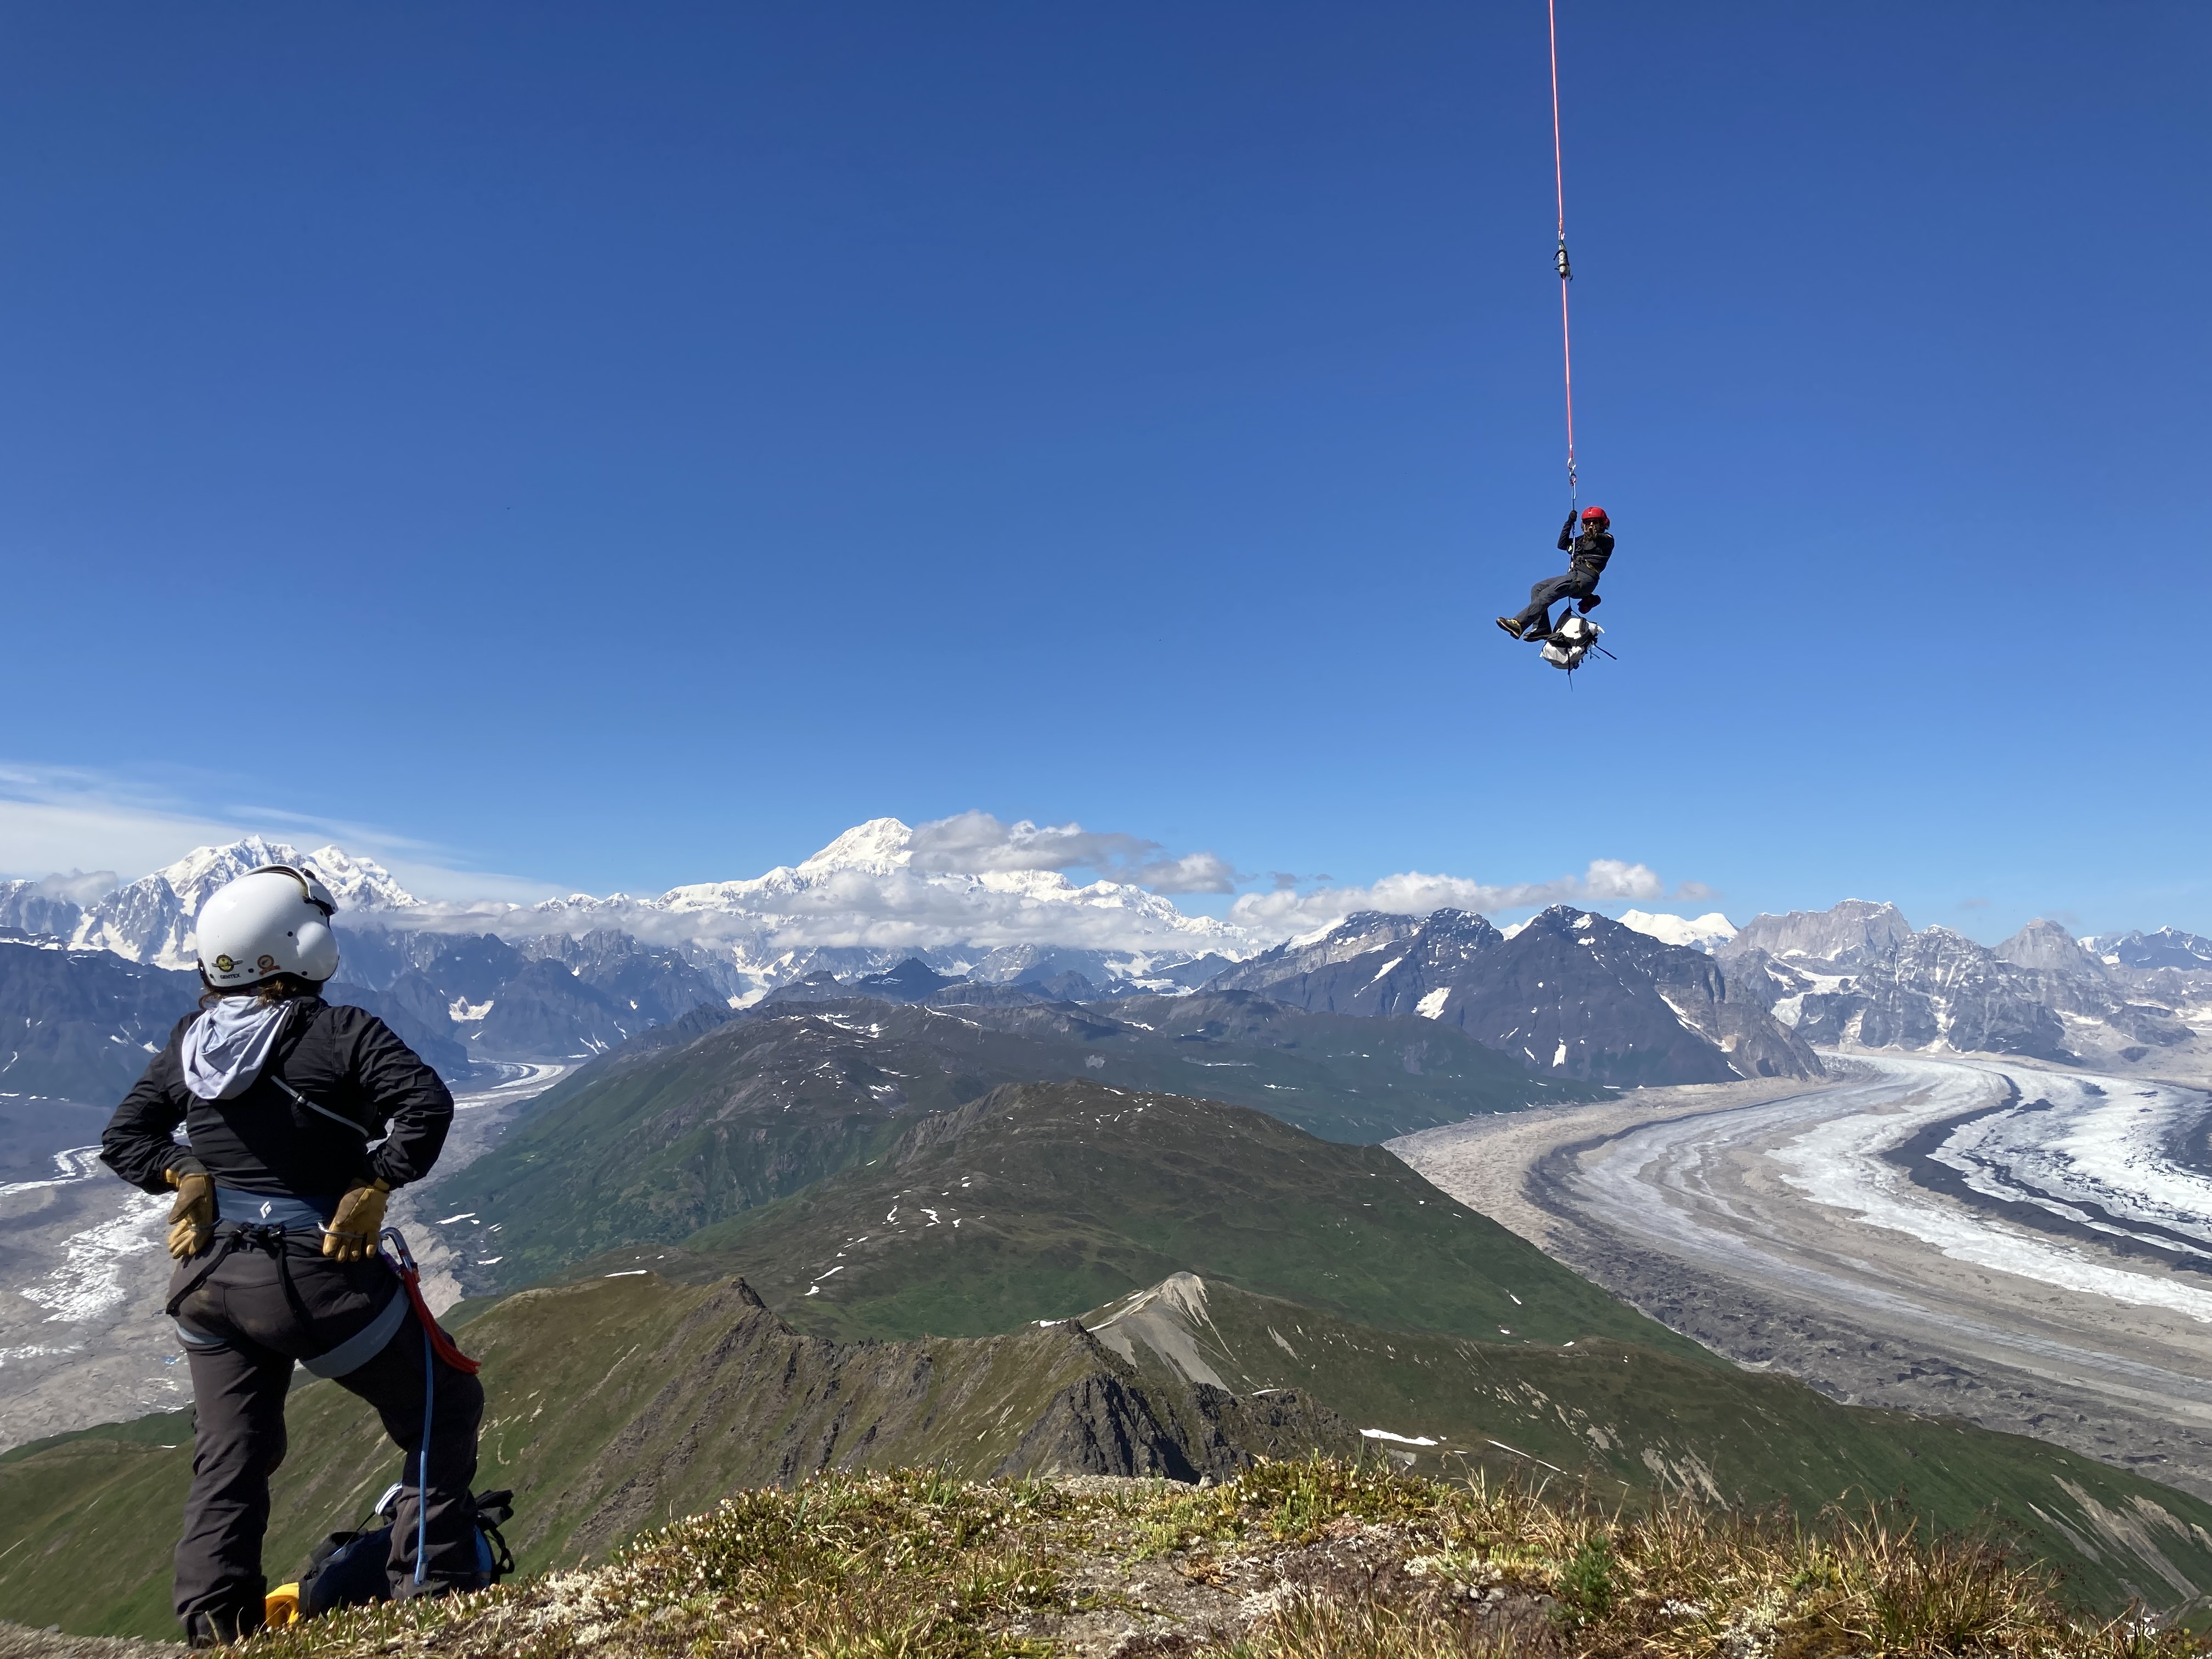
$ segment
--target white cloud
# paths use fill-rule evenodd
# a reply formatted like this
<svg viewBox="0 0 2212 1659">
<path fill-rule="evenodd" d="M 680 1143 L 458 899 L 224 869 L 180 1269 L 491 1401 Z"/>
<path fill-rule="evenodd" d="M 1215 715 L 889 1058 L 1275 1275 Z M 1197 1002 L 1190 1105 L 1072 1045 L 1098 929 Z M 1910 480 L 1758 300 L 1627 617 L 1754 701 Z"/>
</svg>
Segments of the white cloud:
<svg viewBox="0 0 2212 1659">
<path fill-rule="evenodd" d="M 843 945 L 908 950 L 969 942 L 986 948 L 1021 944 L 1140 951 L 1220 950 L 1237 954 L 1333 925 L 1358 909 L 1419 915 L 1446 907 L 1496 914 L 1561 902 L 1589 903 L 1662 897 L 1665 884 L 1648 866 L 1615 860 L 1594 860 L 1582 874 L 1544 882 L 1494 884 L 1453 876 L 1403 872 L 1364 885 L 1325 885 L 1301 893 L 1277 875 L 1275 890 L 1237 896 L 1222 923 L 1179 910 L 1171 896 L 1230 893 L 1251 879 L 1213 852 L 1172 854 L 1147 837 L 966 812 L 913 830 L 885 820 L 890 865 L 782 872 L 720 887 L 705 908 L 661 898 L 575 898 L 541 905 L 558 890 L 523 878 L 456 869 L 428 842 L 264 806 L 202 810 L 94 773 L 0 766 L 0 873 L 32 877 L 106 866 L 131 880 L 200 846 L 228 844 L 251 832 L 303 844 L 321 840 L 375 859 L 426 903 L 409 924 L 519 935 L 617 926 L 650 940 L 721 939 L 765 951 Z M 1094 872 L 1101 879 L 1079 888 L 1064 872 Z M 1677 897 L 1705 897 L 1698 884 L 1683 884 Z"/>
<path fill-rule="evenodd" d="M 302 830 L 380 861 L 412 892 L 430 898 L 495 898 L 520 902 L 541 899 L 559 890 L 552 884 L 501 874 L 455 870 L 436 859 L 436 849 L 412 839 L 275 809 L 244 807 L 210 812 L 106 775 L 82 769 L 34 768 L 0 763 L 0 877 L 33 878 L 88 867 L 121 872 L 125 882 L 170 864 L 193 848 L 228 844 L 250 833 L 297 842 Z"/>
<path fill-rule="evenodd" d="M 1163 894 L 1233 893 L 1238 879 L 1232 866 L 1210 852 L 1170 857 L 1160 842 L 1126 833 L 1086 831 L 1078 823 L 1043 827 L 1024 819 L 1008 824 L 986 811 L 971 811 L 915 827 L 907 844 L 913 868 L 925 872 L 974 874 L 1035 871 L 1092 870 L 1107 879 L 1144 886 Z"/>
<path fill-rule="evenodd" d="M 242 831 L 234 824 L 140 798 L 90 774 L 0 767 L 0 872 L 30 879 L 88 866 L 112 868 L 131 878 L 171 862 L 191 847 L 234 841 Z"/>
<path fill-rule="evenodd" d="M 1203 852 L 1176 857 L 1155 859 L 1139 866 L 1130 878 L 1159 894 L 1233 893 L 1240 878 L 1229 863 L 1211 852 Z"/>
<path fill-rule="evenodd" d="M 1448 908 L 1489 914 L 1563 903 L 1585 903 L 1622 899 L 1656 899 L 1664 892 L 1664 882 L 1647 866 L 1613 860 L 1593 860 L 1582 875 L 1539 883 L 1491 884 L 1458 877 L 1409 872 L 1389 875 L 1369 885 L 1322 888 L 1304 893 L 1285 890 L 1242 895 L 1230 908 L 1228 921 L 1261 936 L 1277 939 L 1328 928 L 1353 913 L 1368 910 L 1418 915 Z"/>
</svg>

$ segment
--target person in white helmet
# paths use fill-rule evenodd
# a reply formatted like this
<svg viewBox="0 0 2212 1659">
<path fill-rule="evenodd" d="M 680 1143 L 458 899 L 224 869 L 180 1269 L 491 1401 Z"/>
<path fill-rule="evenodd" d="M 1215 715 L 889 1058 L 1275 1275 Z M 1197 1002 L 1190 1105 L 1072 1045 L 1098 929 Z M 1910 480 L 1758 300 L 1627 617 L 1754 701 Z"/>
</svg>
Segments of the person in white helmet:
<svg viewBox="0 0 2212 1659">
<path fill-rule="evenodd" d="M 202 1010 L 181 1021 L 102 1134 L 102 1160 L 121 1177 L 151 1193 L 176 1193 L 167 1242 L 177 1263 L 167 1307 L 190 1360 L 195 1408 L 193 1476 L 175 1562 L 175 1608 L 194 1648 L 234 1642 L 260 1626 L 266 1589 L 260 1554 L 270 1512 L 270 1477 L 285 1455 L 284 1402 L 295 1362 L 362 1397 L 409 1456 L 386 1572 L 394 1597 L 473 1588 L 482 1582 L 472 1482 L 484 1395 L 475 1376 L 426 1352 L 427 1331 L 376 1246 L 389 1192 L 429 1172 L 451 1125 L 453 1097 L 438 1075 L 371 1013 L 323 1001 L 319 990 L 338 965 L 331 895 L 312 874 L 278 866 L 248 873 L 211 895 L 197 921 Z"/>
</svg>

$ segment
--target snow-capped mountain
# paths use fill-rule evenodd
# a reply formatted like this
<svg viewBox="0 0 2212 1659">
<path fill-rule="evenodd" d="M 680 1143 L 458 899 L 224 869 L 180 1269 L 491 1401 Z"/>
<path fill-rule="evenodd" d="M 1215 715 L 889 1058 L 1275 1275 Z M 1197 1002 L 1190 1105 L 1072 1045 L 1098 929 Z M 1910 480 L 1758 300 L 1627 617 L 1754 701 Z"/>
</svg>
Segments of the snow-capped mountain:
<svg viewBox="0 0 2212 1659">
<path fill-rule="evenodd" d="M 257 868 L 280 864 L 313 870 L 344 910 L 418 908 L 418 902 L 378 863 L 349 855 L 333 845 L 308 854 L 286 844 L 250 836 L 226 846 L 198 848 L 176 862 L 96 900 L 77 920 L 71 942 L 80 947 L 105 949 L 138 963 L 173 969 L 191 967 L 196 963 L 195 919 L 207 897 L 223 884 Z"/>
<path fill-rule="evenodd" d="M 1568 908 L 1501 930 L 1471 911 L 1364 912 L 1279 945 L 1124 880 L 1073 882 L 1059 869 L 996 867 L 1032 855 L 1050 863 L 1060 833 L 990 823 L 988 846 L 884 817 L 853 826 L 810 857 L 753 878 L 688 884 L 654 896 L 576 894 L 534 904 L 420 902 L 377 863 L 328 846 L 310 853 L 258 836 L 196 850 L 164 869 L 94 898 L 111 876 L 0 884 L 0 925 L 170 969 L 191 965 L 197 910 L 222 884 L 273 862 L 313 868 L 342 903 L 343 980 L 450 1056 L 591 1054 L 706 1000 L 743 1007 L 801 981 L 827 992 L 919 962 L 931 973 L 978 987 L 1045 987 L 1066 998 L 1239 988 L 1310 1008 L 1438 1018 L 1544 1068 L 1612 1081 L 1792 1073 L 1815 1066 L 1804 1042 L 1965 1048 L 2130 1063 L 2212 1029 L 2212 942 L 2170 929 L 2076 941 L 2056 921 L 2035 921 L 1992 951 L 1945 929 L 1917 933 L 1894 905 L 1849 899 L 1827 911 L 1756 916 L 1739 930 L 1717 911 L 1693 918 L 1631 910 L 1619 921 Z M 470 963 L 480 956 L 504 965 L 481 987 Z"/>
<path fill-rule="evenodd" d="M 2063 1021 L 2039 996 L 2028 975 L 1999 960 L 1992 951 L 1946 928 L 1933 927 L 1914 933 L 1861 970 L 1848 990 L 1802 996 L 1796 1029 L 1814 1042 L 1854 1043 L 1870 1048 L 1929 1048 L 2014 1054 L 2061 1060 L 2070 1059 Z"/>
<path fill-rule="evenodd" d="M 1620 925 L 1668 944 L 1711 952 L 1735 938 L 1738 930 L 1720 912 L 1711 912 L 1695 918 L 1686 918 L 1669 914 L 1650 914 L 1631 908 L 1617 918 Z"/>
<path fill-rule="evenodd" d="M 1802 1041 L 1773 1020 L 1760 999 L 1731 995 L 1729 973 L 1703 951 L 1665 942 L 1602 915 L 1561 905 L 1505 933 L 1472 913 L 1443 908 L 1424 917 L 1355 914 L 1324 937 L 1291 941 L 1226 971 L 1208 990 L 1242 989 L 1310 1010 L 1367 1015 L 1415 1015 L 1457 1027 L 1486 1046 L 1512 1055 L 1538 1072 L 1619 1085 L 1708 1083 L 1762 1076 L 1818 1076 L 1821 1064 Z"/>
<path fill-rule="evenodd" d="M 1755 917 L 1720 954 L 1746 994 L 1766 1000 L 1776 1018 L 1815 1044 L 2021 1054 L 2057 1061 L 2130 1065 L 2196 1042 L 2196 1032 L 2179 1008 L 2190 994 L 2190 977 L 2169 966 L 2129 965 L 2123 957 L 2166 958 L 2189 934 L 2129 935 L 2129 943 L 2077 940 L 2057 921 L 2037 918 L 1992 950 L 1942 927 L 1913 932 L 1894 907 L 1849 900 L 1832 912 Z M 1759 940 L 1799 947 L 1775 951 Z"/>
<path fill-rule="evenodd" d="M 70 936 L 83 914 L 80 903 L 59 890 L 60 884 L 50 879 L 46 881 L 18 880 L 0 881 L 0 930 L 37 935 Z"/>
<path fill-rule="evenodd" d="M 2108 966 L 2142 969 L 2172 969 L 2197 973 L 2212 972 L 2212 939 L 2167 927 L 2147 934 L 2140 932 L 2082 939 L 2079 943 Z"/>
<path fill-rule="evenodd" d="M 1439 909 L 1425 917 L 1357 912 L 1319 939 L 1294 940 L 1225 971 L 1208 987 L 1213 990 L 1245 990 L 1314 1011 L 1366 1015 L 1415 1015 L 1433 1018 L 1443 997 L 1476 971 L 1476 963 L 1503 942 L 1500 933 L 1486 917 L 1457 909 Z"/>
<path fill-rule="evenodd" d="M 913 827 L 888 817 L 854 826 L 797 866 L 780 866 L 757 878 L 683 884 L 656 896 L 574 895 L 526 907 L 469 907 L 435 925 L 467 924 L 507 937 L 617 928 L 653 943 L 681 947 L 708 968 L 734 973 L 753 995 L 824 969 L 842 975 L 886 970 L 916 955 L 939 971 L 988 980 L 1012 979 L 1030 969 L 1042 954 L 1082 958 L 1060 966 L 1141 989 L 1172 987 L 1177 970 L 1211 954 L 1233 961 L 1256 947 L 1243 930 L 1211 917 L 1185 914 L 1170 899 L 1133 884 L 1102 879 L 1079 886 L 1055 869 L 963 871 L 918 867 Z"/>
</svg>

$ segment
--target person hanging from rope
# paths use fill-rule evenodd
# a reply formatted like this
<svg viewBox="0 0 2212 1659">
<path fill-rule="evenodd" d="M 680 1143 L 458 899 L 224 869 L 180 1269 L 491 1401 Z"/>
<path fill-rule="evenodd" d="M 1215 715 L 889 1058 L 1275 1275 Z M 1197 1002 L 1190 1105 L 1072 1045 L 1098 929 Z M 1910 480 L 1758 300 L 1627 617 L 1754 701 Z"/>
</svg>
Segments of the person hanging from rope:
<svg viewBox="0 0 2212 1659">
<path fill-rule="evenodd" d="M 1595 505 L 1581 513 L 1579 527 L 1571 512 L 1560 532 L 1558 548 L 1571 554 L 1568 573 L 1537 582 L 1530 588 L 1530 604 L 1515 617 L 1498 616 L 1496 624 L 1514 639 L 1540 642 L 1548 640 L 1553 632 L 1551 607 L 1562 600 L 1578 601 L 1580 611 L 1586 616 L 1601 602 L 1595 588 L 1616 544 L 1606 512 Z"/>
<path fill-rule="evenodd" d="M 174 1608 L 194 1649 L 235 1643 L 262 1625 L 266 1589 L 260 1555 L 270 1511 L 270 1479 L 286 1455 L 285 1402 L 295 1362 L 366 1401 L 409 1457 L 386 1569 L 394 1599 L 477 1588 L 483 1583 L 472 1481 L 484 1396 L 470 1360 L 429 1334 L 428 1318 L 377 1251 L 387 1194 L 429 1173 L 450 1128 L 454 1103 L 444 1082 L 374 1015 L 320 998 L 339 958 L 331 893 L 308 873 L 271 866 L 231 882 L 210 896 L 196 921 L 203 1008 L 180 1022 L 102 1134 L 102 1162 L 146 1192 L 174 1195 L 167 1245 L 177 1262 L 167 1310 L 189 1358 L 195 1413 L 193 1470 L 174 1566 Z"/>
</svg>

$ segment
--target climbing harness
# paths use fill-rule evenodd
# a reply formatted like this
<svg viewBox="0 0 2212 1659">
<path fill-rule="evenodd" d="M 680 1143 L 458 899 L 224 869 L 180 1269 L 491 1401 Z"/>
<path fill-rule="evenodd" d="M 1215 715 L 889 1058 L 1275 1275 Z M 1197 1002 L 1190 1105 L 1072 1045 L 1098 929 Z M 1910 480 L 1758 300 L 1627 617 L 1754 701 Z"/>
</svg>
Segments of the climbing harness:
<svg viewBox="0 0 2212 1659">
<path fill-rule="evenodd" d="M 1552 105 L 1554 132 L 1555 191 L 1558 240 L 1554 264 L 1560 280 L 1560 292 L 1567 448 L 1566 459 L 1571 509 L 1578 498 L 1578 489 L 1574 424 L 1568 289 L 1572 275 L 1565 227 L 1563 155 L 1558 70 L 1556 0 L 1547 0 L 1547 21 L 1549 27 Z"/>
</svg>

